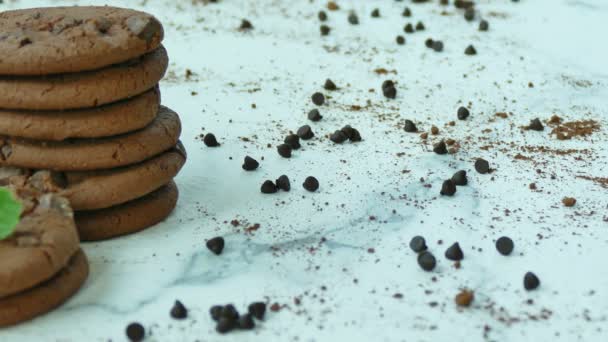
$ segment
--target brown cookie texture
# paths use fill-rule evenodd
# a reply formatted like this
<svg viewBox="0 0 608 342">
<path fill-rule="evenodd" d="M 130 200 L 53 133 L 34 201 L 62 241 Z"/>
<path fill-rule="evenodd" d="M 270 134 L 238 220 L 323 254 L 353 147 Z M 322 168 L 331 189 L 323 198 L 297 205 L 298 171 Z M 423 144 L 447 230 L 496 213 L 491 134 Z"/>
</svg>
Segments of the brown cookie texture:
<svg viewBox="0 0 608 342">
<path fill-rule="evenodd" d="M 23 213 L 20 221 L 12 234 L 5 239 L 0 241 L 0 303 L 3 298 L 33 287 L 50 278 L 67 265 L 70 258 L 79 248 L 79 239 L 73 217 L 73 213 L 66 198 L 49 193 L 40 195 L 41 191 L 37 188 L 27 184 L 21 176 L 11 176 L 10 184 L 5 185 L 14 192 L 24 205 Z"/>
<path fill-rule="evenodd" d="M 178 188 L 172 180 L 170 183 L 151 193 L 145 196 L 123 204 L 105 209 L 90 211 L 81 211 L 75 213 L 75 221 L 82 241 L 99 241 L 137 232 L 152 226 L 162 221 L 169 216 L 175 207 L 178 199 Z"/>
<path fill-rule="evenodd" d="M 46 111 L 0 110 L 0 135 L 4 135 L 36 140 L 61 141 L 71 138 L 98 138 L 118 135 L 144 128 L 155 119 L 159 109 L 161 98 L 158 86 L 142 94 L 126 100 L 95 108 L 64 111 Z"/>
<path fill-rule="evenodd" d="M 186 154 L 182 144 L 178 143 L 176 147 L 155 157 L 135 165 L 114 169 L 98 171 L 70 172 L 64 174 L 66 184 L 62 184 L 63 188 L 58 193 L 70 200 L 72 208 L 77 211 L 103 209 L 125 203 L 144 196 L 170 182 L 178 173 L 186 162 Z"/>
<path fill-rule="evenodd" d="M 154 87 L 163 78 L 168 66 L 168 57 L 165 49 L 162 45 L 157 49 L 132 61 L 96 70 L 79 73 L 63 74 L 41 77 L 0 76 L 0 108 L 7 109 L 34 110 L 62 110 L 88 108 L 100 106 L 129 98 L 142 93 Z"/>
<path fill-rule="evenodd" d="M 0 137 L 0 165 L 4 165 L 35 169 L 46 169 L 66 171 L 75 171 L 108 169 L 137 163 L 169 149 L 177 143 L 181 130 L 181 123 L 178 115 L 167 107 L 161 106 L 154 121 L 146 127 L 134 132 L 113 137 L 92 139 L 81 139 L 58 142 L 43 142 L 18 138 Z"/>
<path fill-rule="evenodd" d="M 7 297 L 0 297 L 0 327 L 6 327 L 30 320 L 36 317 L 46 313 L 56 308 L 73 296 L 82 286 L 85 282 L 89 273 L 89 266 L 87 258 L 83 251 L 79 249 L 62 269 L 51 278 L 44 282 L 34 287 Z"/>
<path fill-rule="evenodd" d="M 0 12 L 0 75 L 42 75 L 78 72 L 97 69 L 129 60 L 156 49 L 160 45 L 164 34 L 162 24 L 150 14 L 133 10 L 113 7 L 73 7 L 37 8 Z"/>
</svg>

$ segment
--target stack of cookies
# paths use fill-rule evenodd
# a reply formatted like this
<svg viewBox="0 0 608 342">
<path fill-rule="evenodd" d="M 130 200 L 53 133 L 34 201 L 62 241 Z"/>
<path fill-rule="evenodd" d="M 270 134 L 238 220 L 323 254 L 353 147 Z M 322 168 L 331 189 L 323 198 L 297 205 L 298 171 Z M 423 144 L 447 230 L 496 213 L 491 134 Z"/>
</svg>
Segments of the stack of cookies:
<svg viewBox="0 0 608 342">
<path fill-rule="evenodd" d="M 177 202 L 178 192 L 173 179 L 185 163 L 186 153 L 179 140 L 181 126 L 178 114 L 161 105 L 158 83 L 165 74 L 168 64 L 167 52 L 162 45 L 163 29 L 159 21 L 150 15 L 133 10 L 109 7 L 56 7 L 0 12 L 0 166 L 18 167 L 30 173 L 39 170 L 48 170 L 56 193 L 70 200 L 81 241 L 101 240 L 138 231 L 158 223 L 169 215 Z"/>
</svg>

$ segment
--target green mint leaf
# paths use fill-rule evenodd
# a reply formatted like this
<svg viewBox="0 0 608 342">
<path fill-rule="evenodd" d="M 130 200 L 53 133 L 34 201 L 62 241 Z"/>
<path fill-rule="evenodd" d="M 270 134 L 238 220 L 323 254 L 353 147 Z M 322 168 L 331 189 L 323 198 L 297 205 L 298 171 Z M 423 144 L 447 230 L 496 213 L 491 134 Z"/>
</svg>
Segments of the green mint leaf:
<svg viewBox="0 0 608 342">
<path fill-rule="evenodd" d="M 22 209 L 22 204 L 15 199 L 14 198 L 11 192 L 4 188 L 0 188 L 0 241 L 11 235 L 15 228 L 19 222 Z"/>
</svg>

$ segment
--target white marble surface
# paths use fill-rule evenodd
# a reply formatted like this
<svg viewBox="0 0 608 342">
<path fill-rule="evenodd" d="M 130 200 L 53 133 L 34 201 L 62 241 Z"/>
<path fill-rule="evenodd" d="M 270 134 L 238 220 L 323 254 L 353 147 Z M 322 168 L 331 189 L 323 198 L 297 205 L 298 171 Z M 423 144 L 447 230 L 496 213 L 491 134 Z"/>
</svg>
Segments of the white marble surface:
<svg viewBox="0 0 608 342">
<path fill-rule="evenodd" d="M 140 8 L 157 15 L 166 25 L 166 44 L 171 56 L 170 74 L 162 84 L 163 102 L 180 113 L 184 124 L 183 140 L 189 152 L 189 162 L 177 180 L 182 192 L 178 208 L 165 223 L 136 235 L 107 242 L 83 245 L 91 260 L 91 275 L 82 291 L 59 310 L 16 328 L 0 330 L 0 341 L 125 341 L 124 327 L 137 320 L 148 328 L 150 341 L 608 341 L 608 271 L 604 262 L 608 245 L 608 189 L 577 176 L 607 177 L 608 62 L 608 2 L 601 0 L 565 0 L 477 1 L 480 14 L 490 21 L 490 32 L 477 32 L 477 23 L 467 23 L 451 5 L 441 17 L 438 1 L 422 5 L 391 1 L 341 0 L 339 12 L 329 12 L 332 35 L 321 39 L 316 13 L 326 1 L 224 0 L 214 5 L 203 5 L 201 1 L 111 1 L 103 3 Z M 254 331 L 218 336 L 207 312 L 212 304 L 233 303 L 241 310 L 251 301 L 265 299 L 288 306 L 272 314 Z M 308 98 L 329 77 L 341 87 L 321 110 L 325 120 L 311 125 L 318 136 L 286 161 L 266 144 L 278 144 L 288 131 L 307 123 L 306 112 L 314 107 Z M 595 119 L 603 126 L 590 137 L 559 141 L 545 132 L 526 132 L 518 128 L 534 118 L 548 119 L 554 113 L 568 120 Z M 439 262 L 433 274 L 422 271 L 407 244 L 412 236 L 423 234 Z M 460 187 L 452 199 L 438 196 L 441 181 L 460 168 L 470 171 L 470 186 Z M 358 127 L 365 141 L 336 147 L 322 136 L 347 124 Z M 258 190 L 264 179 L 273 179 L 287 173 L 293 184 L 292 192 L 265 196 Z M 425 144 L 416 134 L 406 134 L 398 127 L 406 117 L 415 120 L 424 131 L 437 124 L 442 133 Z M 5 0 L 0 9 L 51 5 L 101 3 L 97 1 Z M 430 142 L 451 137 L 462 144 L 459 153 L 445 157 L 429 152 Z M 393 42 L 406 22 L 424 21 L 427 31 L 406 36 L 407 44 L 399 47 Z M 442 256 L 446 247 L 458 240 L 466 253 L 458 271 Z M 511 236 L 517 245 L 513 256 L 498 255 L 492 242 L 501 235 Z M 452 300 L 462 287 L 476 291 L 473 307 L 459 311 Z M 219 234 L 226 238 L 227 247 L 219 258 L 205 249 L 205 240 Z M 180 322 L 170 319 L 168 311 L 177 298 L 190 309 L 190 319 Z M 398 98 L 392 101 L 383 98 L 378 88 L 386 77 L 398 81 Z M 519 151 L 521 145 L 578 150 L 565 156 Z M 522 285 L 523 274 L 532 269 L 543 282 L 538 290 L 526 293 Z M 196 138 L 204 129 L 218 135 L 222 147 L 209 150 Z M 471 119 L 448 127 L 459 105 L 471 101 Z M 485 157 L 497 171 L 491 175 L 479 175 L 472 170 L 475 157 Z M 299 184 L 311 174 L 322 182 L 319 193 L 306 193 Z M 260 169 L 248 174 L 240 168 L 245 154 L 262 161 Z M 423 47 L 428 36 L 445 41 L 445 51 L 439 54 Z M 233 219 L 261 226 L 252 234 L 228 224 Z M 349 9 L 357 10 L 362 24 L 354 28 L 345 21 Z M 248 34 L 236 31 L 241 18 L 248 18 L 256 28 Z M 562 196 L 573 196 L 579 201 L 573 209 L 561 206 Z M 395 69 L 397 75 L 379 76 L 372 71 L 377 68 Z M 464 56 L 464 48 L 473 42 L 479 55 Z M 406 4 L 414 11 L 411 20 L 399 15 Z M 383 18 L 369 18 L 372 8 L 379 7 Z M 365 106 L 368 99 L 372 103 L 360 111 L 347 110 L 354 104 Z M 197 74 L 190 81 L 184 78 L 187 67 Z M 511 112 L 507 119 L 494 118 L 495 112 Z M 535 161 L 513 159 L 519 152 Z M 535 181 L 539 192 L 527 189 Z M 488 150 L 478 149 L 492 142 Z"/>
</svg>

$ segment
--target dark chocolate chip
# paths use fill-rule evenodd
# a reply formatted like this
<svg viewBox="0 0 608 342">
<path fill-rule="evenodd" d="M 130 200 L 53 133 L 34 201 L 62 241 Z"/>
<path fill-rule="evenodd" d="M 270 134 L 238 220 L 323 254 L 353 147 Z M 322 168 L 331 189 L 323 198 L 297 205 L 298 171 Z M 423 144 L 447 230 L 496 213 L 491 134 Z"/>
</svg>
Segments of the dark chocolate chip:
<svg viewBox="0 0 608 342">
<path fill-rule="evenodd" d="M 216 331 L 219 333 L 224 334 L 233 330 L 236 326 L 236 320 L 231 319 L 223 317 L 221 317 L 218 321 L 217 325 L 216 326 Z"/>
<path fill-rule="evenodd" d="M 301 147 L 300 142 L 300 138 L 298 135 L 294 134 L 290 134 L 284 139 L 284 143 L 288 145 L 294 150 L 296 150 L 300 148 Z"/>
<path fill-rule="evenodd" d="M 281 175 L 276 181 L 276 187 L 279 189 L 286 191 L 290 191 L 290 181 L 287 175 Z"/>
<path fill-rule="evenodd" d="M 414 32 L 414 28 L 412 24 L 411 23 L 407 23 L 404 27 L 404 32 L 407 33 L 412 33 Z"/>
<path fill-rule="evenodd" d="M 410 17 L 412 15 L 411 11 L 407 6 L 402 13 L 402 16 L 406 17 Z"/>
<path fill-rule="evenodd" d="M 506 256 L 510 254 L 513 250 L 514 249 L 514 245 L 513 240 L 508 237 L 504 236 L 499 238 L 496 242 L 496 248 L 499 253 Z"/>
<path fill-rule="evenodd" d="M 416 236 L 411 239 L 409 246 L 414 252 L 419 253 L 423 252 L 427 250 L 427 246 L 425 240 L 422 236 Z"/>
<path fill-rule="evenodd" d="M 351 12 L 348 16 L 348 22 L 353 25 L 357 25 L 359 24 L 359 20 L 357 15 L 353 12 Z"/>
<path fill-rule="evenodd" d="M 261 188 L 261 192 L 265 194 L 272 194 L 277 192 L 278 190 L 275 184 L 271 180 L 267 180 L 262 184 Z"/>
<path fill-rule="evenodd" d="M 187 318 L 188 314 L 188 312 L 185 306 L 178 300 L 176 300 L 170 312 L 171 317 L 175 319 L 183 319 Z"/>
<path fill-rule="evenodd" d="M 205 135 L 203 139 L 204 144 L 208 147 L 217 147 L 220 145 L 217 140 L 214 134 L 210 133 L 209 133 Z"/>
<path fill-rule="evenodd" d="M 406 119 L 404 123 L 404 131 L 411 133 L 417 132 L 418 130 L 416 126 L 413 122 L 412 120 Z"/>
<path fill-rule="evenodd" d="M 266 312 L 266 304 L 263 302 L 253 302 L 255 303 L 251 303 L 248 307 L 248 312 L 252 315 L 259 320 L 263 320 Z"/>
<path fill-rule="evenodd" d="M 471 21 L 474 20 L 475 16 L 475 11 L 474 7 L 470 7 L 465 10 L 464 17 L 467 21 Z"/>
<path fill-rule="evenodd" d="M 253 25 L 252 24 L 249 20 L 245 19 L 242 19 L 241 24 L 238 30 L 245 31 L 253 29 Z"/>
<path fill-rule="evenodd" d="M 531 120 L 529 125 L 527 128 L 531 130 L 538 131 L 543 131 L 544 129 L 544 127 L 541 121 L 537 118 L 536 118 L 532 120 Z"/>
<path fill-rule="evenodd" d="M 371 17 L 376 18 L 380 17 L 380 10 L 378 8 L 374 9 L 371 13 Z"/>
<path fill-rule="evenodd" d="M 445 257 L 450 260 L 455 261 L 459 261 L 463 259 L 464 257 L 463 252 L 458 243 L 456 242 L 447 249 L 445 253 Z"/>
<path fill-rule="evenodd" d="M 467 174 L 465 170 L 462 170 L 455 172 L 451 179 L 454 183 L 455 185 L 460 186 L 464 186 L 468 184 Z"/>
<path fill-rule="evenodd" d="M 427 251 L 423 251 L 418 255 L 417 260 L 418 263 L 421 268 L 426 271 L 431 271 L 435 268 L 436 264 L 436 260 L 433 254 Z"/>
<path fill-rule="evenodd" d="M 485 174 L 489 172 L 490 171 L 489 162 L 481 158 L 478 158 L 475 163 L 475 165 L 474 165 L 477 172 L 481 174 Z"/>
<path fill-rule="evenodd" d="M 469 117 L 470 113 L 468 109 L 466 107 L 462 107 L 461 105 L 457 111 L 457 116 L 459 120 L 465 120 Z"/>
<path fill-rule="evenodd" d="M 395 87 L 386 87 L 388 88 L 383 88 L 383 95 L 388 98 L 393 99 L 397 98 L 396 97 L 397 91 Z"/>
<path fill-rule="evenodd" d="M 482 19 L 479 25 L 479 31 L 488 31 L 489 27 L 489 25 L 488 21 Z"/>
<path fill-rule="evenodd" d="M 251 171 L 256 170 L 259 166 L 259 162 L 252 158 L 248 156 L 247 155 L 244 159 L 244 164 L 243 162 L 242 168 L 247 171 Z"/>
<path fill-rule="evenodd" d="M 381 87 L 383 90 L 389 88 L 394 88 L 395 86 L 394 82 L 391 80 L 384 80 Z"/>
<path fill-rule="evenodd" d="M 222 310 L 220 316 L 224 318 L 227 318 L 233 320 L 237 320 L 239 317 L 239 313 L 238 311 L 233 304 L 228 304 L 224 306 L 223 305 Z"/>
<path fill-rule="evenodd" d="M 425 40 L 425 46 L 428 48 L 432 48 L 433 46 L 434 40 L 431 38 L 429 38 Z"/>
<path fill-rule="evenodd" d="M 442 187 L 440 193 L 442 195 L 449 196 L 453 196 L 456 192 L 456 185 L 451 179 L 449 180 L 445 180 L 442 185 Z"/>
<path fill-rule="evenodd" d="M 308 114 L 308 119 L 314 122 L 320 121 L 323 117 L 318 109 L 312 109 Z"/>
<path fill-rule="evenodd" d="M 238 325 L 239 329 L 244 330 L 251 330 L 255 328 L 255 323 L 253 319 L 251 314 L 245 314 L 240 317 L 238 321 Z"/>
<path fill-rule="evenodd" d="M 318 14 L 318 19 L 321 21 L 325 21 L 327 20 L 327 16 L 326 12 L 322 11 L 319 11 Z"/>
<path fill-rule="evenodd" d="M 465 55 L 476 55 L 477 53 L 477 52 L 473 45 L 469 45 L 464 51 Z"/>
<path fill-rule="evenodd" d="M 353 142 L 359 142 L 363 139 L 362 138 L 359 131 L 357 129 L 353 128 L 351 128 L 351 132 L 349 138 L 350 141 Z"/>
<path fill-rule="evenodd" d="M 322 93 L 318 92 L 315 92 L 311 97 L 313 103 L 318 106 L 322 106 L 325 102 L 325 97 Z"/>
<path fill-rule="evenodd" d="M 403 36 L 399 35 L 396 37 L 396 41 L 398 45 L 404 45 L 405 43 L 405 38 Z"/>
<path fill-rule="evenodd" d="M 354 130 L 350 125 L 345 125 L 341 130 L 341 132 L 348 138 L 346 139 L 350 139 L 353 134 Z"/>
<path fill-rule="evenodd" d="M 129 340 L 133 342 L 139 342 L 144 340 L 145 334 L 145 330 L 143 326 L 139 323 L 132 323 L 127 326 L 126 330 L 126 334 Z"/>
<path fill-rule="evenodd" d="M 319 187 L 319 183 L 317 179 L 314 177 L 310 176 L 306 178 L 303 184 L 304 189 L 305 189 L 311 192 L 315 192 Z"/>
<path fill-rule="evenodd" d="M 535 274 L 531 272 L 527 272 L 524 277 L 524 288 L 527 290 L 533 290 L 537 288 L 540 284 L 540 280 L 539 279 Z"/>
<path fill-rule="evenodd" d="M 415 29 L 418 31 L 420 31 L 425 30 L 425 26 L 424 25 L 420 20 L 416 25 Z"/>
<path fill-rule="evenodd" d="M 313 138 L 314 136 L 314 134 L 310 126 L 308 125 L 304 125 L 297 130 L 297 135 L 303 140 L 309 140 Z"/>
<path fill-rule="evenodd" d="M 448 153 L 446 144 L 444 140 L 441 140 L 441 141 L 433 145 L 433 152 L 437 153 L 435 154 L 443 155 Z"/>
<path fill-rule="evenodd" d="M 347 140 L 349 138 L 340 130 L 338 130 L 336 131 L 330 135 L 330 140 L 335 143 L 340 144 L 341 144 Z"/>
<path fill-rule="evenodd" d="M 432 49 L 437 52 L 439 52 L 443 51 L 444 45 L 442 41 L 433 41 Z"/>
<path fill-rule="evenodd" d="M 337 87 L 335 83 L 330 79 L 326 79 L 324 86 L 324 90 L 325 89 L 329 91 L 332 91 L 337 90 Z"/>
<path fill-rule="evenodd" d="M 320 32 L 322 36 L 326 36 L 330 34 L 331 28 L 329 26 L 325 25 L 321 25 L 320 28 Z"/>
<path fill-rule="evenodd" d="M 225 244 L 223 237 L 214 237 L 206 242 L 206 247 L 212 252 L 217 255 L 221 254 L 224 248 Z"/>
<path fill-rule="evenodd" d="M 216 306 L 212 306 L 209 311 L 212 319 L 215 321 L 217 321 L 221 318 L 221 314 L 223 310 L 223 307 L 219 305 L 214 305 Z"/>
<path fill-rule="evenodd" d="M 290 145 L 284 143 L 277 146 L 277 151 L 279 155 L 285 158 L 291 158 L 292 154 L 292 149 Z"/>
<path fill-rule="evenodd" d="M 31 39 L 27 37 L 24 37 L 19 40 L 19 47 L 21 48 L 27 45 L 33 44 L 32 43 Z"/>
</svg>

